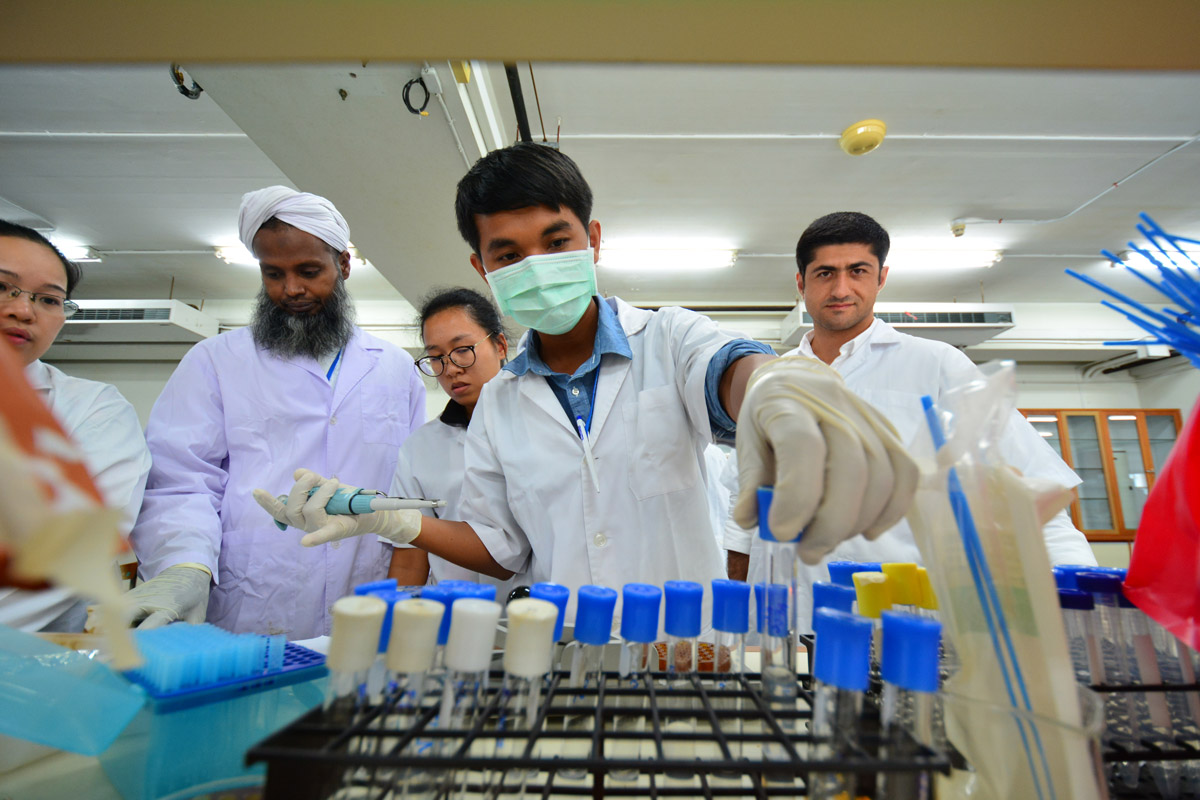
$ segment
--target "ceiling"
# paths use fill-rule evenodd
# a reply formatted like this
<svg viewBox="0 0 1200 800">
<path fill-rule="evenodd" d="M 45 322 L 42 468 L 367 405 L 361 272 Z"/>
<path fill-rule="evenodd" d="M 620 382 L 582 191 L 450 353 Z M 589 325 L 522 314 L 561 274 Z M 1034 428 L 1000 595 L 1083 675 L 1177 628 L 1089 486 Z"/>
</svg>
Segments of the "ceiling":
<svg viewBox="0 0 1200 800">
<path fill-rule="evenodd" d="M 798 235 L 813 218 L 834 210 L 864 210 L 889 228 L 897 257 L 907 249 L 998 248 L 1004 258 L 988 270 L 892 271 L 882 299 L 898 302 L 1094 302 L 1099 296 L 1063 274 L 1065 266 L 1092 274 L 1142 300 L 1156 300 L 1153 290 L 1101 262 L 1100 248 L 1123 249 L 1142 210 L 1174 232 L 1200 239 L 1196 187 L 1200 185 L 1200 145 L 1183 146 L 1200 132 L 1200 75 L 1192 72 L 1126 72 L 857 67 L 522 63 L 519 71 L 534 138 L 549 136 L 574 158 L 592 184 L 606 245 L 650 237 L 724 242 L 740 252 L 733 269 L 678 275 L 600 272 L 600 289 L 640 303 L 761 308 L 780 313 L 797 300 L 792 253 Z M 180 298 L 190 302 L 248 300 L 259 287 L 255 269 L 224 264 L 210 253 L 214 245 L 236 242 L 236 213 L 242 192 L 281 182 L 331 197 L 349 220 L 355 245 L 376 266 L 352 273 L 349 288 L 362 301 L 392 301 L 399 316 L 433 286 L 460 283 L 481 288 L 452 220 L 453 186 L 480 153 L 468 116 L 478 118 L 486 150 L 516 140 L 515 112 L 501 66 L 478 64 L 464 99 L 445 61 L 435 62 L 446 106 L 431 101 L 428 118 L 411 115 L 401 101 L 402 87 L 422 69 L 419 63 L 271 66 L 185 65 L 204 91 L 197 101 L 179 95 L 164 64 L 136 66 L 0 66 L 0 197 L 54 224 L 55 234 L 105 252 L 102 263 L 88 264 L 80 298 Z M 878 150 L 857 158 L 843 153 L 836 142 L 842 129 L 868 116 L 886 121 L 889 135 Z M 1006 220 L 970 223 L 961 239 L 950 234 L 952 219 Z M 1114 189 L 1113 184 L 1161 158 Z"/>
</svg>

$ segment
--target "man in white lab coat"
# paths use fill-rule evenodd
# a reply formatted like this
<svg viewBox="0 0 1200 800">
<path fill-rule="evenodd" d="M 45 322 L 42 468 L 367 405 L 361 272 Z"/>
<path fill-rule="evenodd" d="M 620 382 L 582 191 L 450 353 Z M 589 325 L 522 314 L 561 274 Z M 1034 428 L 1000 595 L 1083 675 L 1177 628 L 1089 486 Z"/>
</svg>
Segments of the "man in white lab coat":
<svg viewBox="0 0 1200 800">
<path fill-rule="evenodd" d="M 930 394 L 937 403 L 947 391 L 977 377 L 978 369 L 963 353 L 948 344 L 903 334 L 873 315 L 874 304 L 888 277 L 886 262 L 890 241 L 887 233 L 872 217 L 856 212 L 839 212 L 819 218 L 804 231 L 797 244 L 797 283 L 813 325 L 792 354 L 818 359 L 836 369 L 853 392 L 882 411 L 896 428 L 901 441 L 910 442 L 926 427 L 920 397 Z M 1001 441 L 1001 452 L 1006 461 L 1027 476 L 1050 479 L 1071 489 L 1081 481 L 1035 430 L 1015 410 Z M 800 567 L 808 582 L 829 579 L 825 564 L 832 560 L 921 562 L 908 521 L 902 521 L 873 542 L 858 538 L 844 542 L 818 565 Z M 1043 528 L 1051 563 L 1096 564 L 1094 555 L 1083 534 L 1074 527 L 1064 509 Z M 745 530 L 731 522 L 726 527 L 725 544 L 733 577 L 763 580 L 757 532 Z M 797 613 L 807 626 L 810 615 L 810 592 L 803 593 Z"/>
<path fill-rule="evenodd" d="M 703 449 L 710 441 L 738 436 L 738 445 L 763 456 L 743 473 L 743 486 L 775 481 L 776 463 L 783 479 L 772 514 L 787 514 L 784 526 L 824 528 L 829 543 L 862 530 L 884 530 L 903 514 L 915 485 L 914 465 L 872 410 L 854 400 L 835 377 L 827 381 L 808 359 L 775 359 L 765 346 L 721 331 L 710 319 L 678 307 L 649 311 L 597 294 L 595 270 L 601 237 L 600 223 L 591 218 L 592 192 L 573 161 L 554 148 L 523 143 L 484 156 L 459 183 L 456 207 L 460 232 L 472 248 L 471 264 L 491 287 L 501 309 L 531 331 L 520 353 L 484 388 L 467 434 L 461 523 L 400 511 L 350 517 L 327 517 L 323 505 L 337 485 L 310 472 L 299 479 L 285 508 L 265 491 L 255 496 L 273 516 L 309 531 L 305 544 L 374 532 L 499 578 L 525 570 L 532 581 L 554 581 L 572 587 L 688 579 L 706 583 L 725 574 L 707 503 Z M 845 408 L 847 437 L 836 447 L 825 448 L 811 406 Z M 839 503 L 821 503 L 823 474 L 851 460 L 861 481 L 840 487 Z M 739 517 L 755 514 L 753 491 L 743 493 Z M 863 490 L 869 484 L 884 488 L 873 496 Z M 795 398 L 821 398 L 808 406 Z M 304 503 L 308 489 L 322 488 Z"/>
<path fill-rule="evenodd" d="M 279 493 L 291 486 L 296 464 L 305 464 L 360 484 L 387 488 L 395 469 L 399 446 L 424 420 L 425 391 L 409 354 L 353 325 L 353 306 L 343 283 L 350 273 L 349 228 L 339 212 L 327 199 L 276 185 L 245 195 L 239 217 L 239 238 L 259 260 L 263 285 L 249 326 L 202 341 L 186 354 L 155 404 L 146 431 L 154 462 L 141 514 L 131 537 L 145 583 L 129 592 L 146 627 L 177 620 L 208 621 L 232 631 L 285 635 L 290 639 L 304 639 L 331 633 L 330 606 L 357 584 L 385 577 L 392 548 L 372 537 L 305 550 L 297 546 L 295 531 L 281 532 L 250 498 L 256 485 Z"/>
<path fill-rule="evenodd" d="M 76 308 L 69 298 L 82 277 L 80 269 L 34 229 L 0 220 L 0 329 L 6 342 L 25 363 L 25 376 L 82 452 L 89 472 L 106 503 L 123 511 L 122 530 L 127 533 L 137 516 L 150 467 L 150 456 L 135 409 L 114 386 L 71 376 L 40 360 Z M 0 624 L 31 631 L 82 631 L 86 615 L 84 602 L 62 588 L 26 592 L 0 587 Z M 97 564 L 95 569 L 108 569 L 109 564 Z"/>
</svg>

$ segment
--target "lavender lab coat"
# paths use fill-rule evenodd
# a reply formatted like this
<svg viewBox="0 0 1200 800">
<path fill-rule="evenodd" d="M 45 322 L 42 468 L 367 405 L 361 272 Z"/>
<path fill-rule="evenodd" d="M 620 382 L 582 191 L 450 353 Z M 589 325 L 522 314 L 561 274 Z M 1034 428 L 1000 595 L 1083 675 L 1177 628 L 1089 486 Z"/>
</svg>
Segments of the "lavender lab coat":
<svg viewBox="0 0 1200 800">
<path fill-rule="evenodd" d="M 281 360 L 256 346 L 248 329 L 239 329 L 198 343 L 187 353 L 155 404 L 146 431 L 153 464 L 138 521 L 130 536 L 144 580 L 177 563 L 194 562 L 207 566 L 216 578 L 208 606 L 208 621 L 232 631 L 287 635 L 290 640 L 330 634 L 330 605 L 358 583 L 385 577 L 392 549 L 374 536 L 360 537 L 313 548 L 301 547 L 299 530 L 280 531 L 250 494 L 259 486 L 277 494 L 289 491 L 296 467 L 306 467 L 347 484 L 387 491 L 394 472 L 400 443 L 424 421 L 424 388 L 407 353 L 358 329 L 345 350 L 332 388 L 315 359 Z"/>
</svg>

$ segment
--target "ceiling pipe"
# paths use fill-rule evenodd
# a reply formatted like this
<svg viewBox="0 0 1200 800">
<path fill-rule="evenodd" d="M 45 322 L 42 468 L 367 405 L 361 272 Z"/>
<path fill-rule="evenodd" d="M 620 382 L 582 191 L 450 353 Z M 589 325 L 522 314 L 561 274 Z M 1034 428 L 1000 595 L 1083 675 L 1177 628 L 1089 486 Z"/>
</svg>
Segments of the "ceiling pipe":
<svg viewBox="0 0 1200 800">
<path fill-rule="evenodd" d="M 520 141 L 528 143 L 532 140 L 519 74 L 515 63 L 505 62 L 504 66 L 515 111 Z"/>
</svg>

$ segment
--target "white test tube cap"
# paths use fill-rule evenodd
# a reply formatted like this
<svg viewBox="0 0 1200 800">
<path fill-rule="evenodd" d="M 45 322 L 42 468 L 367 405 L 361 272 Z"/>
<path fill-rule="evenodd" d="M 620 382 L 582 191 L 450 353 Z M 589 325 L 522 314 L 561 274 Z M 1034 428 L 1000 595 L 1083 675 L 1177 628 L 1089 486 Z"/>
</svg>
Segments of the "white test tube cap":
<svg viewBox="0 0 1200 800">
<path fill-rule="evenodd" d="M 428 599 L 411 598 L 396 603 L 393 608 L 393 618 L 386 659 L 386 667 L 393 672 L 408 674 L 426 672 L 431 668 L 437 641 L 440 624 L 445 608 L 442 603 Z"/>
<path fill-rule="evenodd" d="M 454 602 L 450 630 L 444 653 L 445 664 L 448 669 L 465 672 L 478 672 L 489 669 L 497 624 L 501 611 L 500 605 L 492 601 L 475 598 L 462 598 Z"/>
<path fill-rule="evenodd" d="M 369 669 L 377 654 L 383 621 L 388 604 L 377 596 L 348 596 L 339 599 L 332 606 L 332 628 L 326 663 L 331 671 L 356 672 Z"/>
<path fill-rule="evenodd" d="M 545 675 L 551 668 L 554 643 L 554 635 L 558 614 L 558 607 L 549 601 L 533 598 L 516 599 L 507 605 L 508 628 L 503 662 L 506 673 L 521 677 L 534 678 Z"/>
</svg>

